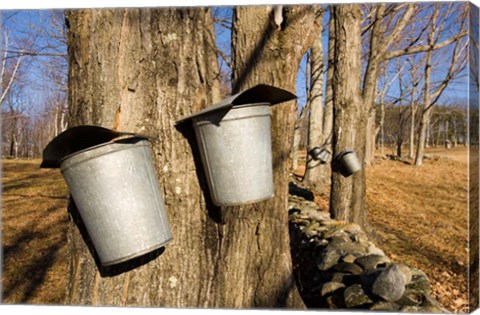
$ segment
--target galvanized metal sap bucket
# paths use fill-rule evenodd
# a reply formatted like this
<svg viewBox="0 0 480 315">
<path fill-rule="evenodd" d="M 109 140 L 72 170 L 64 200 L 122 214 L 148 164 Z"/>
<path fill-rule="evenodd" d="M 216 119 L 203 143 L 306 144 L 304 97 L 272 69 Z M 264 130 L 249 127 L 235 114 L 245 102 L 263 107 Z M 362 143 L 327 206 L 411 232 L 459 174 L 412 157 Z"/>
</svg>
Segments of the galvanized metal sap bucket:
<svg viewBox="0 0 480 315">
<path fill-rule="evenodd" d="M 160 248 L 172 240 L 168 219 L 152 160 L 150 144 L 146 138 L 130 134 L 116 133 L 103 128 L 91 126 L 83 126 L 70 129 L 66 135 L 60 135 L 47 146 L 43 167 L 52 167 L 59 166 L 97 253 L 102 265 L 110 265 L 123 262 Z M 77 145 L 76 149 L 84 147 L 58 159 L 48 157 L 52 151 L 67 139 L 76 138 L 81 145 Z M 109 141 L 91 146 L 94 140 L 86 140 L 85 135 L 97 131 L 106 135 L 109 131 L 114 138 Z M 107 136 L 101 140 L 108 140 Z"/>
<path fill-rule="evenodd" d="M 353 150 L 344 150 L 337 155 L 335 159 L 336 162 L 341 169 L 341 171 L 345 176 L 349 176 L 362 169 L 361 163 L 358 158 L 356 154 Z"/>
<path fill-rule="evenodd" d="M 331 154 L 327 149 L 323 148 L 315 147 L 309 153 L 313 160 L 318 161 L 319 161 L 324 164 L 325 163 L 329 162 L 331 155 Z"/>
<path fill-rule="evenodd" d="M 281 89 L 266 85 L 259 85 L 250 89 L 232 96 L 220 102 L 181 120 L 177 123 L 192 120 L 193 125 L 200 153 L 213 203 L 220 206 L 229 206 L 242 205 L 261 201 L 274 197 L 272 166 L 270 106 L 296 98 L 293 94 Z"/>
</svg>

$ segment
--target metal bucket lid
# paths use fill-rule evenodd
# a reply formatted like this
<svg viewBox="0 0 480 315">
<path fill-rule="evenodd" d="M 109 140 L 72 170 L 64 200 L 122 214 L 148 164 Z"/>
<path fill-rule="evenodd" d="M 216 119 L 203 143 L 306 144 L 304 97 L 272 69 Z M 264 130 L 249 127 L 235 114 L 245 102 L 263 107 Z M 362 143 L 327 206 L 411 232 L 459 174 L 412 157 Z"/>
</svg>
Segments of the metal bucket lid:
<svg viewBox="0 0 480 315">
<path fill-rule="evenodd" d="M 335 161 L 339 161 L 346 155 L 352 153 L 353 153 L 355 152 L 351 149 L 346 149 L 342 151 L 336 155 L 334 159 Z"/>
<path fill-rule="evenodd" d="M 193 118 L 216 111 L 223 110 L 228 110 L 233 107 L 248 104 L 253 104 L 257 103 L 274 105 L 291 100 L 296 99 L 297 96 L 283 89 L 264 84 L 260 84 L 244 91 L 231 96 L 223 100 L 197 112 L 181 119 L 177 121 L 177 125 Z"/>
<path fill-rule="evenodd" d="M 40 168 L 59 168 L 61 160 L 76 153 L 96 147 L 103 144 L 129 138 L 141 138 L 148 139 L 144 136 L 126 132 L 120 132 L 101 127 L 88 125 L 84 125 L 71 128 L 63 132 L 56 137 L 47 145 L 43 151 L 43 159 Z"/>
</svg>

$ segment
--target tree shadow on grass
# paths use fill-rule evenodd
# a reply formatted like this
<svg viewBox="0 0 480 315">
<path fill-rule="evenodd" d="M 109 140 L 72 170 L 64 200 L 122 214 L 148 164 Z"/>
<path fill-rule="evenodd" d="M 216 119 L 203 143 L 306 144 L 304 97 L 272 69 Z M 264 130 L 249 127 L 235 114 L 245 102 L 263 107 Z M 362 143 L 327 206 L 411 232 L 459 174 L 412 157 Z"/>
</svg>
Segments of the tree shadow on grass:
<svg viewBox="0 0 480 315">
<path fill-rule="evenodd" d="M 10 281 L 3 289 L 3 300 L 15 300 L 15 303 L 19 302 L 23 303 L 28 302 L 36 293 L 38 288 L 44 283 L 47 272 L 56 262 L 58 254 L 65 239 L 61 239 L 49 245 L 46 249 L 38 250 L 34 256 L 36 257 L 23 266 L 19 265 L 15 266 L 15 274 L 9 275 L 15 281 Z M 8 263 L 15 260 L 13 256 L 21 254 L 22 246 L 32 241 L 44 239 L 48 237 L 49 231 L 32 231 L 34 227 L 29 227 L 12 243 L 14 245 L 4 246 L 3 251 L 3 264 Z"/>
<path fill-rule="evenodd" d="M 423 257 L 427 261 L 432 262 L 436 265 L 441 266 L 459 275 L 467 275 L 468 271 L 467 265 L 462 265 L 452 257 L 439 252 L 434 249 L 426 247 L 416 247 L 410 238 L 402 231 L 398 229 L 393 229 L 380 223 L 375 223 L 374 230 L 380 230 L 387 234 L 394 235 L 397 240 L 402 244 L 402 251 L 406 254 L 412 255 L 415 257 Z"/>
</svg>

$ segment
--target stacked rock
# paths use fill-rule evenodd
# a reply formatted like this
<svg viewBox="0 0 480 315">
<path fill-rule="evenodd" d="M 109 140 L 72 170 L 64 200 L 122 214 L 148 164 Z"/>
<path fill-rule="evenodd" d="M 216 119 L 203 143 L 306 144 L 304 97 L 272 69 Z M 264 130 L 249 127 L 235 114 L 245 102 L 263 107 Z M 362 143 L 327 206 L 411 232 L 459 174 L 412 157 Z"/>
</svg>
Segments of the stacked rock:
<svg viewBox="0 0 480 315">
<path fill-rule="evenodd" d="M 295 195 L 290 194 L 289 203 L 289 217 L 292 253 L 297 284 L 301 295 L 308 308 L 353 309 L 365 309 L 387 311 L 444 313 L 449 312 L 431 297 L 431 288 L 426 274 L 421 270 L 391 261 L 380 248 L 373 243 L 358 224 L 348 224 L 331 219 L 329 213 L 320 210 L 308 193 L 298 193 L 298 186 Z"/>
</svg>

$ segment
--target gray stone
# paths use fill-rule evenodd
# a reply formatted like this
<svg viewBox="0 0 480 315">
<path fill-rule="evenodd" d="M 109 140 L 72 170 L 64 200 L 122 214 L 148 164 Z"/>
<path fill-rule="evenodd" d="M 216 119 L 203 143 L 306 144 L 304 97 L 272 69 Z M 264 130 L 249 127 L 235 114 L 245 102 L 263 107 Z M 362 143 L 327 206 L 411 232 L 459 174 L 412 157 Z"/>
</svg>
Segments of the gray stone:
<svg viewBox="0 0 480 315">
<path fill-rule="evenodd" d="M 363 233 L 356 233 L 358 234 L 353 234 L 351 237 L 351 239 L 355 242 L 361 243 L 363 245 L 367 245 L 369 241 L 368 237 Z"/>
<path fill-rule="evenodd" d="M 344 256 L 343 255 L 342 260 L 343 262 L 354 263 L 354 262 L 357 258 L 356 256 L 351 254 L 348 254 Z"/>
<path fill-rule="evenodd" d="M 402 307 L 400 311 L 402 312 L 411 313 L 449 313 L 448 310 L 446 310 L 442 308 L 431 306 L 424 307 L 422 306 L 404 306 L 406 307 Z"/>
<path fill-rule="evenodd" d="M 344 309 L 345 307 L 345 302 L 343 296 L 334 294 L 335 295 L 328 296 L 326 299 L 327 304 L 330 309 Z"/>
<path fill-rule="evenodd" d="M 360 256 L 366 255 L 367 252 L 365 247 L 363 246 L 359 243 L 354 243 L 349 240 L 344 242 L 343 241 L 340 237 L 333 237 L 330 242 L 329 247 L 335 248 L 342 256 L 345 256 L 349 254 L 359 257 Z"/>
<path fill-rule="evenodd" d="M 303 200 L 300 204 L 301 207 L 303 211 L 304 212 L 311 217 L 309 212 L 317 211 L 320 212 L 318 205 L 313 201 L 305 200 Z"/>
<path fill-rule="evenodd" d="M 403 306 L 420 306 L 424 300 L 425 299 L 423 294 L 410 290 L 406 289 L 403 295 L 397 302 L 399 304 Z"/>
<path fill-rule="evenodd" d="M 402 296 L 405 290 L 405 281 L 404 277 L 399 268 L 397 264 L 393 264 L 382 271 L 379 275 L 374 282 L 372 288 L 372 292 L 376 295 L 383 298 L 387 301 L 394 302 L 398 301 Z"/>
<path fill-rule="evenodd" d="M 347 275 L 349 274 L 338 272 L 336 272 L 332 274 L 331 281 L 334 282 L 340 282 L 344 283 L 345 281 L 345 277 L 349 276 Z"/>
<path fill-rule="evenodd" d="M 324 249 L 323 249 L 320 255 L 317 260 L 317 266 L 319 270 L 325 271 L 329 269 L 339 262 L 340 257 L 341 259 L 341 254 L 334 248 L 330 246 L 330 244 Z"/>
<path fill-rule="evenodd" d="M 302 211 L 305 214 L 310 218 L 315 221 L 321 222 L 322 221 L 326 221 L 330 220 L 330 216 L 329 212 L 325 212 L 320 210 L 314 209 L 306 209 Z"/>
<path fill-rule="evenodd" d="M 398 264 L 400 270 L 404 276 L 405 280 L 405 284 L 407 285 L 408 284 L 412 281 L 412 272 L 409 267 L 403 264 Z"/>
<path fill-rule="evenodd" d="M 365 270 L 363 274 L 358 277 L 360 277 L 360 281 L 364 286 L 372 288 L 373 284 L 378 277 L 385 269 L 386 268 L 382 268 L 382 269 L 369 270 Z"/>
<path fill-rule="evenodd" d="M 345 262 L 341 262 L 341 263 L 336 264 L 333 268 L 338 271 L 343 273 L 347 273 L 355 275 L 360 275 L 363 271 L 362 267 L 361 267 L 354 263 Z"/>
<path fill-rule="evenodd" d="M 390 259 L 389 259 L 385 256 L 373 254 L 372 254 L 360 257 L 358 257 L 355 261 L 355 263 L 361 266 L 363 269 L 368 270 L 373 270 L 382 265 L 385 265 L 383 266 L 384 268 L 389 261 L 390 263 Z"/>
<path fill-rule="evenodd" d="M 342 226 L 343 222 L 330 219 L 326 219 L 328 220 L 322 220 L 320 223 L 325 226 L 327 226 L 331 228 L 337 228 Z"/>
<path fill-rule="evenodd" d="M 334 292 L 340 289 L 345 288 L 345 286 L 343 283 L 337 282 L 328 282 L 322 285 L 321 293 L 321 296 L 325 296 Z"/>
<path fill-rule="evenodd" d="M 333 242 L 343 243 L 347 243 L 351 242 L 351 240 L 347 233 L 341 230 L 337 230 L 333 228 L 330 229 L 324 233 L 324 238 L 329 239 Z"/>
<path fill-rule="evenodd" d="M 364 291 L 361 284 L 355 284 L 351 286 L 350 286 L 345 289 L 344 294 L 345 304 L 347 308 L 357 308 L 364 305 L 373 303 L 373 302 L 370 298 Z"/>
<path fill-rule="evenodd" d="M 308 238 L 313 238 L 313 237 L 318 235 L 320 233 L 315 229 L 315 225 L 314 224 L 310 224 L 310 225 L 306 227 L 303 231 L 303 234 Z"/>
<path fill-rule="evenodd" d="M 351 234 L 357 234 L 364 233 L 360 226 L 359 225 L 354 223 L 352 223 L 345 225 L 343 228 L 343 230 Z"/>
<path fill-rule="evenodd" d="M 422 312 L 422 307 L 420 306 L 405 306 L 400 309 L 401 312 L 414 313 L 418 313 Z"/>
<path fill-rule="evenodd" d="M 367 253 L 369 254 L 373 254 L 377 255 L 386 256 L 383 250 L 382 250 L 378 248 L 374 245 L 370 243 L 370 244 L 367 248 Z"/>
<path fill-rule="evenodd" d="M 426 309 L 430 311 L 429 312 L 437 313 L 441 312 L 442 313 L 451 313 L 443 307 L 440 303 L 427 294 L 427 295 L 424 296 L 424 300 L 421 306 Z"/>
<path fill-rule="evenodd" d="M 376 303 L 370 307 L 370 310 L 383 311 L 396 311 L 400 310 L 401 306 L 398 304 L 394 302 L 382 301 Z"/>
<path fill-rule="evenodd" d="M 411 272 L 412 272 L 412 276 L 419 276 L 423 277 L 428 278 L 426 274 L 426 273 L 421 270 L 417 268 L 412 268 L 414 267 L 410 268 Z"/>
<path fill-rule="evenodd" d="M 301 226 L 301 229 L 310 224 L 310 221 L 307 219 L 303 219 L 298 217 L 294 217 L 296 218 L 290 220 L 290 223 Z"/>
<path fill-rule="evenodd" d="M 422 272 L 424 274 L 415 273 L 413 274 L 411 282 L 406 286 L 406 289 L 419 293 L 421 293 L 430 294 L 431 290 L 431 287 L 428 279 L 426 275 Z"/>
<path fill-rule="evenodd" d="M 315 238 L 313 242 L 314 244 L 314 246 L 319 247 L 323 247 L 329 244 L 329 241 L 328 241 L 324 239 L 319 238 Z"/>
<path fill-rule="evenodd" d="M 432 306 L 421 306 L 421 308 L 420 312 L 429 313 L 450 313 L 449 311 L 442 307 Z"/>
</svg>

